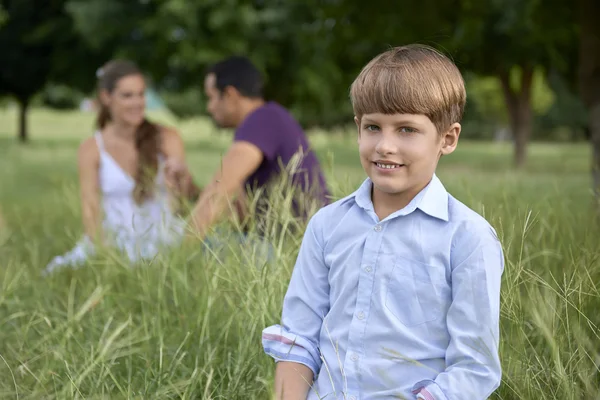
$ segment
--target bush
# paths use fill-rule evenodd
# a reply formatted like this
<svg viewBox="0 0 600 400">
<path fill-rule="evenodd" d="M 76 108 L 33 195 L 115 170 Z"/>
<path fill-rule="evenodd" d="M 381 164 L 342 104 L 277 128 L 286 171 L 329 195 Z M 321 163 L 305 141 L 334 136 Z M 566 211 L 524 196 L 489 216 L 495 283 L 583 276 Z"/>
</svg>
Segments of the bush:
<svg viewBox="0 0 600 400">
<path fill-rule="evenodd" d="M 48 84 L 41 94 L 41 100 L 43 105 L 56 109 L 77 109 L 84 97 L 83 93 L 66 85 Z"/>
<path fill-rule="evenodd" d="M 160 93 L 162 99 L 173 114 L 180 118 L 188 118 L 206 114 L 205 113 L 206 107 L 206 102 L 205 97 L 199 88 L 189 88 L 184 91 L 177 92 L 165 91 Z"/>
</svg>

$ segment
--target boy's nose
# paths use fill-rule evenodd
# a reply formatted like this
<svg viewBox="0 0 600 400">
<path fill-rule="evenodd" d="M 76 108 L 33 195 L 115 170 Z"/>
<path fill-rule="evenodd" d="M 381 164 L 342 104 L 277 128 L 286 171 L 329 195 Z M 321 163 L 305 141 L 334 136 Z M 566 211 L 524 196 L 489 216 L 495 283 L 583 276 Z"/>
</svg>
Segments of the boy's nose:
<svg viewBox="0 0 600 400">
<path fill-rule="evenodd" d="M 380 139 L 377 144 L 375 149 L 378 154 L 391 154 L 395 153 L 396 149 L 396 146 L 389 140 L 385 138 Z"/>
</svg>

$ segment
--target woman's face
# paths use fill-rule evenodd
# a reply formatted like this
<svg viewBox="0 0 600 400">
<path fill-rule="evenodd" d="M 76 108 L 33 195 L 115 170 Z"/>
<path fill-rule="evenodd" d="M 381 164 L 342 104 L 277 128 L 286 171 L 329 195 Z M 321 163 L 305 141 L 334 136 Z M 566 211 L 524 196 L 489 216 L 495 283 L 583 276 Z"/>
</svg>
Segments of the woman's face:
<svg viewBox="0 0 600 400">
<path fill-rule="evenodd" d="M 128 125 L 137 126 L 141 124 L 145 117 L 145 81 L 141 75 L 129 75 L 118 80 L 112 92 L 103 91 L 102 99 L 105 106 L 109 109 L 111 117 L 113 121 Z"/>
</svg>

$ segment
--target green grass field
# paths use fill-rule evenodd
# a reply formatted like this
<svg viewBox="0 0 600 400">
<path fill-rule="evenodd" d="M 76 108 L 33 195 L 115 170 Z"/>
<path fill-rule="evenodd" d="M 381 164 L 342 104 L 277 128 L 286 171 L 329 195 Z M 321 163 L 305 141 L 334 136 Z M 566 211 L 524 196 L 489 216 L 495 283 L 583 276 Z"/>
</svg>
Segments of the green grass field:
<svg viewBox="0 0 600 400">
<path fill-rule="evenodd" d="M 76 151 L 78 143 L 92 132 L 92 115 L 35 110 L 30 114 L 31 143 L 25 147 L 15 143 L 17 114 L 12 110 L 0 110 L 0 399 L 126 399 L 269 399 L 274 365 L 261 349 L 261 329 L 278 321 L 283 298 L 299 244 L 299 236 L 288 241 L 290 248 L 277 247 L 275 266 L 267 272 L 251 246 L 232 245 L 219 254 L 204 254 L 200 248 L 188 247 L 158 257 L 155 261 L 130 270 L 118 257 L 110 255 L 93 261 L 89 267 L 61 272 L 43 279 L 39 273 L 51 257 L 69 250 L 82 232 L 77 191 Z M 482 214 L 496 227 L 504 246 L 507 259 L 502 288 L 501 355 L 504 371 L 502 387 L 492 396 L 496 399 L 600 399 L 600 312 L 600 230 L 592 215 L 588 148 L 584 145 L 531 145 L 529 166 L 523 171 L 513 171 L 510 146 L 505 144 L 460 142 L 458 151 L 441 161 L 438 174 L 452 195 Z M 324 165 L 334 194 L 339 198 L 354 189 L 365 178 L 358 162 L 354 134 L 311 132 L 311 139 Z M 214 130 L 206 120 L 181 122 L 158 116 L 179 128 L 185 138 L 192 171 L 200 184 L 205 182 L 216 167 L 231 135 Z"/>
</svg>

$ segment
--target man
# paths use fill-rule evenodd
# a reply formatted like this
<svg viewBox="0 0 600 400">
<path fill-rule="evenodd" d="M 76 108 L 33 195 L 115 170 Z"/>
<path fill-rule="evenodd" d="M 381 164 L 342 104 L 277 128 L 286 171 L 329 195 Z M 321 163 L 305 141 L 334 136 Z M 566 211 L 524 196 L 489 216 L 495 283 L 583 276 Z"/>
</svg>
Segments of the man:
<svg viewBox="0 0 600 400">
<path fill-rule="evenodd" d="M 298 216 L 307 216 L 302 202 L 310 198 L 321 206 L 328 203 L 329 193 L 317 157 L 309 147 L 309 142 L 300 125 L 286 109 L 275 102 L 265 100 L 263 96 L 263 80 L 259 71 L 247 58 L 235 56 L 224 60 L 212 66 L 205 77 L 204 87 L 208 102 L 207 108 L 218 127 L 236 129 L 233 142 L 227 151 L 218 169 L 209 183 L 202 191 L 192 212 L 192 226 L 199 237 L 204 238 L 210 228 L 229 207 L 234 198 L 245 198 L 246 190 L 269 190 L 269 185 L 283 175 L 286 166 L 300 155 L 300 159 L 291 175 L 290 182 L 300 195 L 293 204 L 293 212 Z M 269 197 L 263 196 L 258 203 L 259 211 L 252 215 L 258 220 L 268 211 Z M 169 165 L 169 174 L 179 174 L 184 170 L 183 163 Z"/>
</svg>

